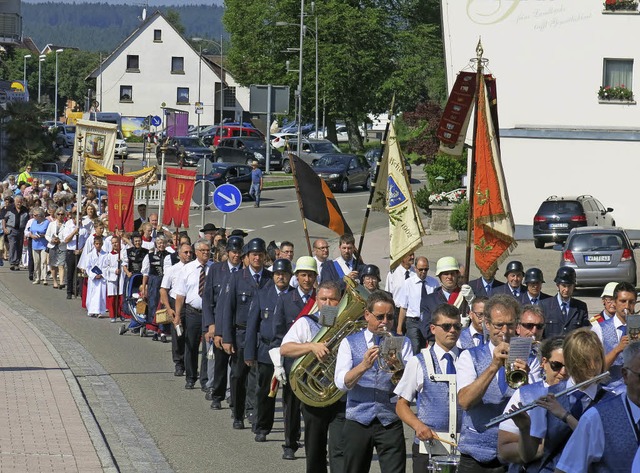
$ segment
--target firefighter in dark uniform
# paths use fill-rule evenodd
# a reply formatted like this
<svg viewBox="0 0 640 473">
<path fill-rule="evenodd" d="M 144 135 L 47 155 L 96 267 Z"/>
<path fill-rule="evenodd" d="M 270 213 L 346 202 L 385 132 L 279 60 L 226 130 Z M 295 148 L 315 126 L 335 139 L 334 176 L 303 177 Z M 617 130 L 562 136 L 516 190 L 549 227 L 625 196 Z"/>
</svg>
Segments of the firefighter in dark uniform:
<svg viewBox="0 0 640 473">
<path fill-rule="evenodd" d="M 317 278 L 317 264 L 313 258 L 304 256 L 297 259 L 295 273 L 299 286 L 295 290 L 281 296 L 278 301 L 274 316 L 274 325 L 275 337 L 271 344 L 271 349 L 279 348 L 284 337 L 309 301 L 315 299 L 315 292 L 313 288 Z M 290 460 L 294 459 L 301 433 L 301 406 L 300 401 L 293 393 L 288 382 L 283 387 L 283 414 L 285 434 L 285 443 L 283 447 L 283 459 Z M 284 358 L 284 370 L 287 377 L 295 359 L 291 358 Z"/>
<path fill-rule="evenodd" d="M 292 264 L 290 260 L 284 259 L 277 259 L 272 265 L 273 280 L 258 292 L 258 297 L 253 300 L 250 309 L 245 345 L 245 361 L 247 365 L 252 366 L 257 363 L 256 411 L 254 432 L 255 431 L 255 442 L 265 442 L 273 426 L 275 409 L 275 397 L 268 397 L 274 372 L 274 366 L 269 354 L 270 344 L 274 337 L 273 324 L 273 316 L 276 304 L 281 294 L 285 294 L 294 288 L 288 286 L 292 276 Z"/>
<path fill-rule="evenodd" d="M 231 274 L 242 269 L 242 249 L 244 242 L 240 236 L 231 236 L 227 241 L 226 250 L 228 254 L 228 261 L 216 263 L 212 265 L 207 275 L 203 300 L 203 325 L 204 337 L 207 342 L 214 342 L 214 370 L 213 379 L 209 382 L 206 399 L 212 401 L 211 409 L 221 409 L 221 402 L 225 397 L 227 386 L 227 374 L 230 357 L 222 348 L 221 339 L 222 328 L 221 317 L 217 317 L 218 308 L 222 307 L 220 301 L 222 290 L 226 285 Z"/>
<path fill-rule="evenodd" d="M 225 289 L 224 302 L 222 309 L 223 337 L 223 348 L 231 357 L 231 391 L 234 429 L 244 429 L 245 402 L 247 397 L 247 380 L 250 368 L 245 364 L 244 353 L 245 337 L 250 305 L 258 290 L 262 289 L 272 278 L 272 273 L 263 266 L 266 255 L 266 245 L 263 239 L 255 238 L 247 243 L 248 266 L 236 272 L 230 277 Z M 249 392 L 255 391 L 250 385 Z"/>
</svg>

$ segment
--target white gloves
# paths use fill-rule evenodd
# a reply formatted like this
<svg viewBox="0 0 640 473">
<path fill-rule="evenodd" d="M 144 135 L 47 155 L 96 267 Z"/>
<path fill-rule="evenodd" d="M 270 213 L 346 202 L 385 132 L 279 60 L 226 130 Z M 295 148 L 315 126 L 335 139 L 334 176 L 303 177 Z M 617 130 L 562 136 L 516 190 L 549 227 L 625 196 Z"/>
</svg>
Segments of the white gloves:
<svg viewBox="0 0 640 473">
<path fill-rule="evenodd" d="M 461 286 L 461 290 L 460 293 L 464 298 L 469 305 L 470 305 L 475 298 L 475 294 L 473 290 L 469 285 L 465 284 Z"/>
<path fill-rule="evenodd" d="M 275 378 L 283 385 L 287 384 L 287 380 L 285 370 L 282 364 L 282 359 L 279 347 L 269 349 L 269 355 L 273 363 L 274 367 L 274 373 L 273 377 Z"/>
</svg>

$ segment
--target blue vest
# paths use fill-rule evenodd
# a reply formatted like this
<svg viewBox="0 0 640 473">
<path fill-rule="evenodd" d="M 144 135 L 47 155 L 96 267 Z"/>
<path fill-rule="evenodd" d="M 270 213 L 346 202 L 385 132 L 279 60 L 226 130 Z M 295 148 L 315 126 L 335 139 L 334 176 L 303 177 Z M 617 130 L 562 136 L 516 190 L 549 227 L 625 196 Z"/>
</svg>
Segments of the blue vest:
<svg viewBox="0 0 640 473">
<path fill-rule="evenodd" d="M 417 394 L 417 413 L 420 420 L 433 430 L 441 432 L 449 432 L 449 383 L 444 381 L 436 381 L 429 378 L 428 372 L 423 354 L 420 352 L 417 356 L 423 372 L 423 390 Z M 433 348 L 431 348 L 430 353 L 434 368 L 436 374 L 443 374 Z M 458 407 L 456 432 L 460 431 L 462 415 L 462 409 Z"/>
<path fill-rule="evenodd" d="M 313 315 L 308 315 L 304 316 L 306 317 L 310 330 L 312 339 L 315 338 L 315 337 L 322 327 L 317 318 L 317 316 Z"/>
<path fill-rule="evenodd" d="M 471 456 L 479 462 L 489 462 L 497 458 L 497 441 L 499 428 L 497 425 L 488 429 L 484 426 L 493 418 L 502 414 L 514 390 L 508 387 L 504 395 L 500 389 L 495 375 L 481 400 L 467 411 L 463 415 L 459 447 L 460 452 Z M 491 345 L 486 345 L 472 348 L 468 350 L 471 356 L 477 377 L 488 368 L 492 360 Z"/>
<path fill-rule="evenodd" d="M 633 461 L 638 444 L 634 430 L 629 420 L 623 396 L 617 396 L 595 406 L 600 417 L 604 431 L 605 440 L 604 453 L 599 462 L 592 465 L 591 471 L 598 473 L 610 473 L 615 472 L 626 473 L 631 471 Z"/>
<path fill-rule="evenodd" d="M 474 341 L 470 331 L 470 327 L 466 327 L 461 333 L 459 338 L 459 342 L 462 350 L 466 350 L 475 347 Z"/>
<path fill-rule="evenodd" d="M 370 425 L 376 418 L 385 426 L 397 421 L 398 417 L 395 412 L 395 405 L 389 401 L 393 395 L 394 386 L 391 382 L 391 373 L 380 370 L 377 361 L 372 368 L 366 371 L 353 388 L 347 392 L 346 418 L 364 425 Z M 367 350 L 367 345 L 364 331 L 346 337 L 351 350 L 352 366 L 356 366 L 361 363 Z"/>
<path fill-rule="evenodd" d="M 602 330 L 604 349 L 605 353 L 609 353 L 618 345 L 619 341 L 617 335 L 617 330 L 614 323 L 616 315 L 614 318 L 609 319 L 601 323 L 600 326 Z M 616 358 L 610 367 L 609 370 L 611 377 L 611 381 L 616 381 L 622 377 L 621 369 L 623 362 L 622 352 Z"/>
</svg>

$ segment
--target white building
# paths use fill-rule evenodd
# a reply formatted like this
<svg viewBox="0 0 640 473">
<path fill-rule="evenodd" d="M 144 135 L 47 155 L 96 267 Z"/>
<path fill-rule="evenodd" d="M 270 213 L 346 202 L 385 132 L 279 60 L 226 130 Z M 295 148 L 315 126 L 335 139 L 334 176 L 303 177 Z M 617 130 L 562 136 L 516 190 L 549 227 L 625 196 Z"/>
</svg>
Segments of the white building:
<svg viewBox="0 0 640 473">
<path fill-rule="evenodd" d="M 627 228 L 640 229 L 640 213 L 636 211 L 637 193 L 635 184 L 640 168 L 635 154 L 640 152 L 640 108 L 634 100 L 599 100 L 598 93 L 601 86 L 623 86 L 640 94 L 640 87 L 635 87 L 635 56 L 640 54 L 640 47 L 634 39 L 640 29 L 640 15 L 637 10 L 637 0 L 633 11 L 606 11 L 602 0 L 441 0 L 447 74 L 449 89 L 453 86 L 457 72 L 469 64 L 480 37 L 484 48 L 484 57 L 489 59 L 488 71 L 496 76 L 502 156 L 515 222 L 519 225 L 530 225 L 541 201 L 551 195 L 570 195 L 591 194 L 607 206 L 613 207 L 616 223 Z M 607 0 L 607 3 L 621 4 L 621 0 Z"/>
<path fill-rule="evenodd" d="M 163 107 L 188 112 L 190 126 L 199 123 L 196 108 L 197 102 L 202 102 L 201 125 L 219 123 L 222 109 L 224 118 L 238 119 L 245 118 L 244 111 L 249 111 L 249 89 L 238 85 L 228 72 L 221 70 L 220 66 L 204 55 L 200 62 L 200 51 L 192 47 L 189 43 L 163 16 L 159 11 L 148 18 L 105 59 L 99 67 L 90 74 L 89 78 L 96 78 L 96 96 L 101 112 L 119 112 L 122 116 L 133 117 L 162 116 Z M 202 41 L 202 48 L 212 47 L 209 41 Z M 222 98 L 220 93 L 222 83 Z"/>
</svg>

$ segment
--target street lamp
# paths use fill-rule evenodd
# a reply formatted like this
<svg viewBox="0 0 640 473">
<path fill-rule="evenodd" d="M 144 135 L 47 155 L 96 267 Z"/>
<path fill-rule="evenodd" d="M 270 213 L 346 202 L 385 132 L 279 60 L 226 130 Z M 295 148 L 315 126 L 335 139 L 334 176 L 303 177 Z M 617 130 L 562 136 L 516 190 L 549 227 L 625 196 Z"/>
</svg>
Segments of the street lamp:
<svg viewBox="0 0 640 473">
<path fill-rule="evenodd" d="M 41 68 L 42 62 L 46 60 L 46 55 L 42 54 L 39 56 L 38 79 L 38 103 L 42 102 L 41 101 Z"/>
<path fill-rule="evenodd" d="M 27 86 L 26 67 L 27 59 L 33 57 L 29 54 L 23 56 L 24 59 L 23 60 L 24 65 L 23 68 L 23 84 L 26 92 Z"/>
<path fill-rule="evenodd" d="M 55 52 L 55 60 L 56 58 L 55 67 L 55 85 L 54 116 L 54 123 L 57 122 L 58 104 L 58 54 L 64 50 L 62 49 L 57 49 Z"/>
<path fill-rule="evenodd" d="M 221 38 L 219 43 L 214 40 L 196 37 L 190 39 L 194 42 L 209 42 L 219 47 L 220 53 L 220 120 L 220 124 L 222 124 L 223 118 L 223 81 L 222 60 L 223 50 L 222 41 L 223 39 L 221 34 Z M 201 77 L 202 53 L 202 47 L 200 44 L 199 55 L 199 72 L 198 95 L 198 100 L 200 103 Z M 200 117 L 198 114 L 198 138 L 200 135 Z M 215 110 L 214 113 L 215 116 Z"/>
</svg>

